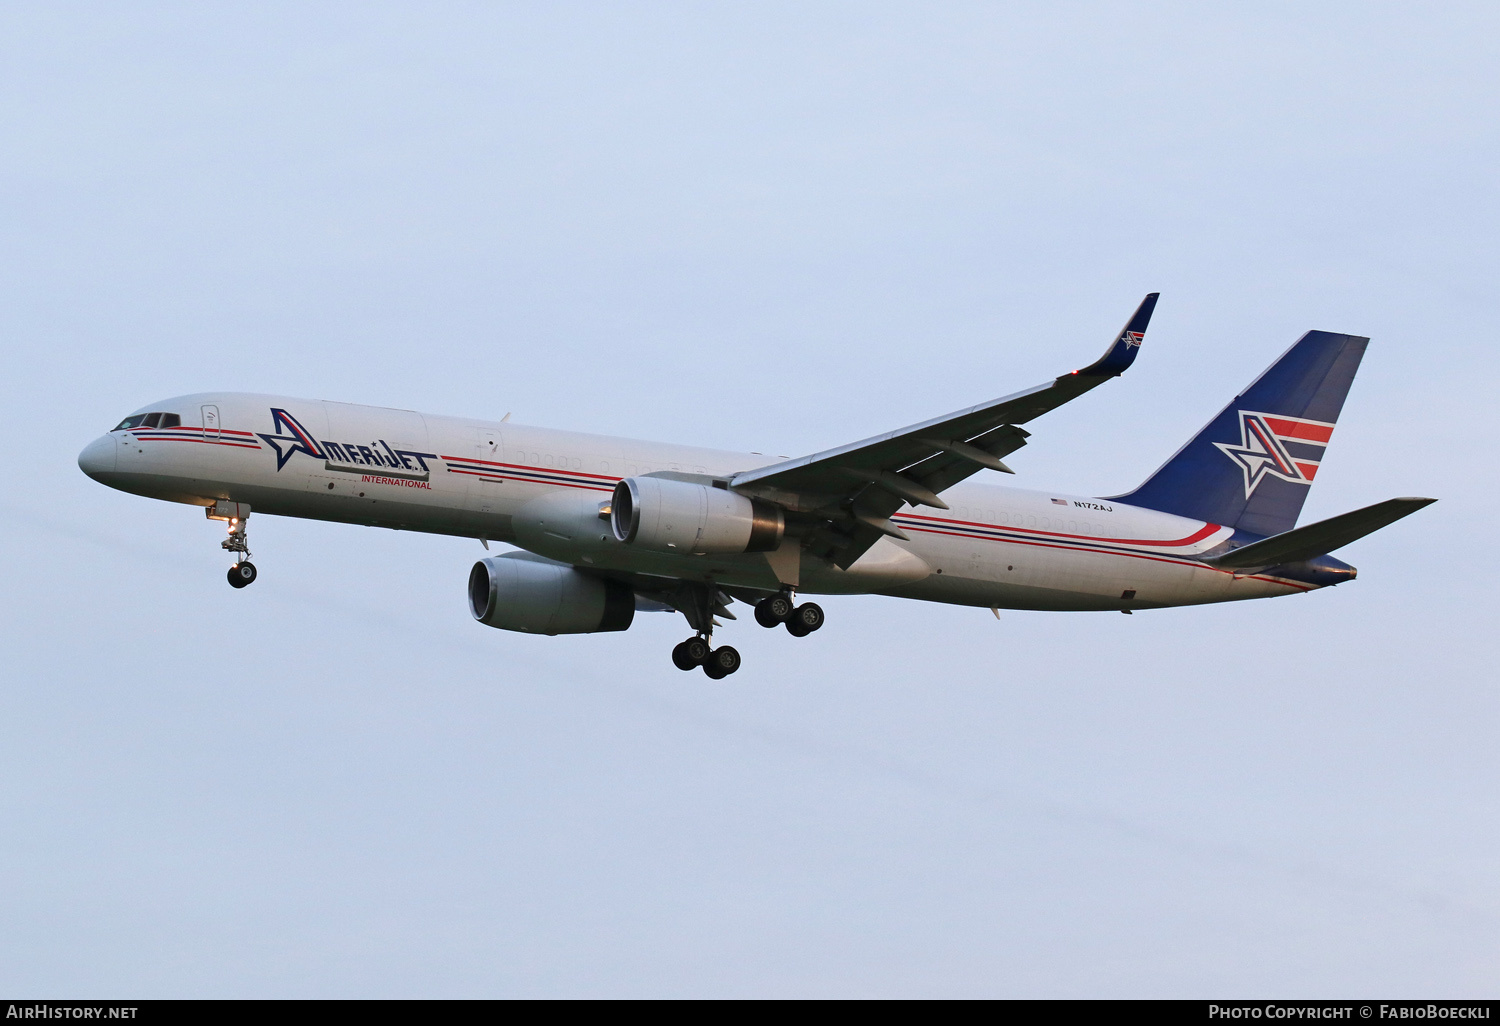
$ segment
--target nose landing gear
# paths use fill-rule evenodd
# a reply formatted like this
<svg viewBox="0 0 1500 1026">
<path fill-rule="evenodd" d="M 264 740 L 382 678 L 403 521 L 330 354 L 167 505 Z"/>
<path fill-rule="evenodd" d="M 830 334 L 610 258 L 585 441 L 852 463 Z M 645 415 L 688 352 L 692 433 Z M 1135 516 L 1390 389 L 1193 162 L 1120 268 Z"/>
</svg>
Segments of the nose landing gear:
<svg viewBox="0 0 1500 1026">
<path fill-rule="evenodd" d="M 247 522 L 250 511 L 248 504 L 230 502 L 221 500 L 205 510 L 208 519 L 226 521 L 229 535 L 220 543 L 223 549 L 240 557 L 229 569 L 227 574 L 228 584 L 237 589 L 241 589 L 254 582 L 257 576 L 257 569 L 249 560 L 250 555 L 247 536 Z"/>
</svg>

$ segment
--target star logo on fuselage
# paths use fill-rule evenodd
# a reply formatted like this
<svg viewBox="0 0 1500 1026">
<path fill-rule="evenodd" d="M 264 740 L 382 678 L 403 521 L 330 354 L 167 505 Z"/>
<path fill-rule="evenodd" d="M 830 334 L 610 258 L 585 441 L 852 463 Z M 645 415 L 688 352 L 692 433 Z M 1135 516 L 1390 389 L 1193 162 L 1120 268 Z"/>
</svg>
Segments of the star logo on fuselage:
<svg viewBox="0 0 1500 1026">
<path fill-rule="evenodd" d="M 292 456 L 300 452 L 321 460 L 325 458 L 317 443 L 296 420 L 286 410 L 273 408 L 271 412 L 273 421 L 273 430 L 282 433 L 272 434 L 259 433 L 258 437 L 262 439 L 276 451 L 278 463 L 277 470 L 281 470 Z"/>
<path fill-rule="evenodd" d="M 1267 475 L 1293 483 L 1310 484 L 1310 479 L 1303 474 L 1296 462 L 1281 443 L 1262 415 L 1245 411 L 1239 411 L 1241 434 L 1240 444 L 1216 442 L 1212 443 L 1240 466 L 1244 475 L 1247 500 Z"/>
</svg>

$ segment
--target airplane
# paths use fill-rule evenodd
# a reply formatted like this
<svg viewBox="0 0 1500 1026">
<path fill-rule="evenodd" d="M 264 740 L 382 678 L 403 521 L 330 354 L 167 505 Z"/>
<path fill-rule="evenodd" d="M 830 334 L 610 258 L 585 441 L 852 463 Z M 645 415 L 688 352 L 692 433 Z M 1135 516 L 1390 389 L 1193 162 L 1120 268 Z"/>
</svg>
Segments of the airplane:
<svg viewBox="0 0 1500 1026">
<path fill-rule="evenodd" d="M 466 587 L 470 612 L 478 623 L 505 630 L 549 635 L 623 631 L 639 611 L 679 611 L 694 634 L 672 650 L 673 665 L 721 680 L 741 667 L 739 652 L 712 639 L 736 601 L 752 606 L 756 623 L 804 638 L 824 625 L 823 609 L 803 596 L 866 593 L 984 608 L 1121 612 L 1307 593 L 1355 579 L 1356 569 L 1329 553 L 1437 500 L 1399 497 L 1298 528 L 1296 523 L 1369 340 L 1365 337 L 1310 330 L 1136 490 L 1104 498 L 971 482 L 980 471 L 1013 474 L 1003 460 L 1027 444 L 1026 424 L 1127 371 L 1137 356 L 1159 295 L 1150 293 L 1097 361 L 1036 387 L 880 435 L 793 459 L 523 426 L 335 402 L 233 392 L 196 393 L 143 406 L 81 451 L 78 465 L 90 478 L 125 492 L 202 507 L 207 517 L 227 523 L 228 583 L 242 589 L 257 578 L 246 537 L 253 512 L 465 537 L 516 547 L 473 564 Z"/>
</svg>

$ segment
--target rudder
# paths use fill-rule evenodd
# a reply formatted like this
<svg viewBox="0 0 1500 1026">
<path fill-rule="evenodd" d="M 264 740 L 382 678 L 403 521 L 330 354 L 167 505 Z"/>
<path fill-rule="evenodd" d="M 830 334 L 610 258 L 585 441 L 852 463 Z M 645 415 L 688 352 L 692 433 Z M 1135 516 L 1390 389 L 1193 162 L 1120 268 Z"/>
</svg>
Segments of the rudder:
<svg viewBox="0 0 1500 1026">
<path fill-rule="evenodd" d="M 1121 502 L 1229 526 L 1265 537 L 1293 529 L 1368 342 L 1366 337 L 1310 330 L 1134 492 L 1112 497 Z"/>
</svg>

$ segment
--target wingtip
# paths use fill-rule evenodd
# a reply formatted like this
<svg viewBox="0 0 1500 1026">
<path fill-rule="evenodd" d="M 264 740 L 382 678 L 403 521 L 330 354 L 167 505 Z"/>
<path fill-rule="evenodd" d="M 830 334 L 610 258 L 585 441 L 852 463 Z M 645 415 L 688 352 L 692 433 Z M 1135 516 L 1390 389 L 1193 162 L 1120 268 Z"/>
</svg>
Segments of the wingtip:
<svg viewBox="0 0 1500 1026">
<path fill-rule="evenodd" d="M 1125 331 L 1135 331 L 1143 333 L 1148 325 L 1160 295 L 1157 291 L 1146 294 L 1127 326 Z"/>
<path fill-rule="evenodd" d="M 1139 350 L 1160 294 L 1153 292 L 1147 294 L 1101 358 L 1093 364 L 1073 373 L 1084 375 L 1103 377 L 1118 376 L 1131 366 Z"/>
</svg>

